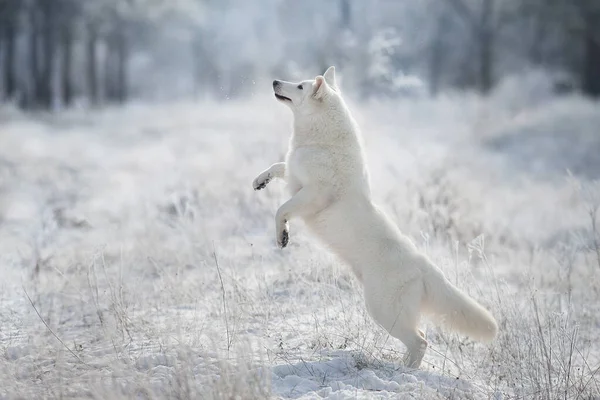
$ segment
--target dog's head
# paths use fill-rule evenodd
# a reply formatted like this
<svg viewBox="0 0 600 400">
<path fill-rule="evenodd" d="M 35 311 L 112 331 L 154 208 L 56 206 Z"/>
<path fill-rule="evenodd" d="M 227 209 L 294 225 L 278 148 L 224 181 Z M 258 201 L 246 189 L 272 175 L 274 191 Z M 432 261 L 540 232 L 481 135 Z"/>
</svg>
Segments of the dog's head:
<svg viewBox="0 0 600 400">
<path fill-rule="evenodd" d="M 281 102 L 285 104 L 295 112 L 303 110 L 310 112 L 322 106 L 324 102 L 337 96 L 338 90 L 335 78 L 335 68 L 331 65 L 323 75 L 319 75 L 313 80 L 307 80 L 295 83 L 277 80 L 273 80 L 273 86 L 275 97 Z"/>
</svg>

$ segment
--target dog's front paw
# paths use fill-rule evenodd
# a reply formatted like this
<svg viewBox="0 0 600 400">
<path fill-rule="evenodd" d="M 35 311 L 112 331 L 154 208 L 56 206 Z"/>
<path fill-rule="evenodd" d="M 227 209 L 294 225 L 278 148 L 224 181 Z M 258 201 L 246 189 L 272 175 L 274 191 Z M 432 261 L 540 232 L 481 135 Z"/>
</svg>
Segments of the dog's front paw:
<svg viewBox="0 0 600 400">
<path fill-rule="evenodd" d="M 283 226 L 283 227 L 278 229 L 277 234 L 277 246 L 281 249 L 285 248 L 288 244 L 289 240 L 289 229 L 287 221 Z"/>
<path fill-rule="evenodd" d="M 253 182 L 253 189 L 256 190 L 260 190 L 266 187 L 269 182 L 270 182 L 271 178 L 270 174 L 266 172 L 263 172 L 256 177 Z"/>
</svg>

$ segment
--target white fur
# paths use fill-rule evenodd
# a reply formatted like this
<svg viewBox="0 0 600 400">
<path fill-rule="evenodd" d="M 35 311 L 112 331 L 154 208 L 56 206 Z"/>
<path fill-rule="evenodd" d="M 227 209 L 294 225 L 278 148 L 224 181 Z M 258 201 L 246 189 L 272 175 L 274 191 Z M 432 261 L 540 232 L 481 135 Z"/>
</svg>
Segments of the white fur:
<svg viewBox="0 0 600 400">
<path fill-rule="evenodd" d="M 448 326 L 478 339 L 488 341 L 496 337 L 497 323 L 489 312 L 449 282 L 442 273 L 390 220 L 371 200 L 369 178 L 358 127 L 342 98 L 335 80 L 335 70 L 331 66 L 324 75 L 311 80 L 298 83 L 274 81 L 274 90 L 279 100 L 290 107 L 294 115 L 294 129 L 285 163 L 277 163 L 257 176 L 252 185 L 256 189 L 261 189 L 273 178 L 286 179 L 292 197 L 280 207 L 276 214 L 276 240 L 279 247 L 286 247 L 288 239 L 288 222 L 295 217 L 302 218 L 310 230 L 329 248 L 350 266 L 364 288 L 365 302 L 370 315 L 393 336 L 402 341 L 408 349 L 405 362 L 409 367 L 419 368 L 427 346 L 424 334 L 417 327 L 422 311 L 436 315 Z"/>
</svg>

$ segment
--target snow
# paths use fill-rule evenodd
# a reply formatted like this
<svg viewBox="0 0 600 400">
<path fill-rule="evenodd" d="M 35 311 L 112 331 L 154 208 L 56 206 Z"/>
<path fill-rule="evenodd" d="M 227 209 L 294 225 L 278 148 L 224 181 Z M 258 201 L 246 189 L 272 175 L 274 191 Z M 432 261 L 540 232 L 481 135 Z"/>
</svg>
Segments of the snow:
<svg viewBox="0 0 600 400">
<path fill-rule="evenodd" d="M 582 395 L 598 396 L 600 280 L 589 213 L 597 190 L 600 111 L 597 104 L 573 97 L 525 100 L 515 109 L 512 98 L 501 94 L 485 99 L 466 94 L 365 103 L 349 100 L 365 136 L 375 199 L 455 283 L 487 306 L 500 322 L 500 335 L 492 345 L 478 344 L 423 319 L 422 326 L 430 344 L 421 371 L 402 367 L 403 345 L 380 329 L 366 314 L 360 288 L 349 270 L 307 235 L 299 221 L 291 225 L 291 245 L 282 251 L 275 247 L 273 216 L 287 195 L 282 184 L 274 182 L 264 191 L 254 192 L 250 184 L 257 173 L 284 157 L 291 123 L 289 112 L 267 96 L 240 101 L 131 105 L 124 108 L 31 115 L 0 108 L 0 343 L 0 398 L 257 398 L 345 399 L 349 398 L 452 399 L 526 398 Z"/>
<path fill-rule="evenodd" d="M 358 355 L 338 351 L 328 355 L 331 359 L 327 361 L 306 362 L 302 361 L 292 365 L 280 365 L 273 368 L 273 379 L 272 384 L 276 392 L 286 398 L 343 399 L 366 398 L 415 398 L 436 399 L 440 398 L 471 397 L 468 393 L 474 389 L 466 382 L 456 378 L 444 377 L 436 374 L 413 371 L 408 373 L 402 368 L 390 363 L 377 363 L 375 368 L 365 368 Z"/>
</svg>

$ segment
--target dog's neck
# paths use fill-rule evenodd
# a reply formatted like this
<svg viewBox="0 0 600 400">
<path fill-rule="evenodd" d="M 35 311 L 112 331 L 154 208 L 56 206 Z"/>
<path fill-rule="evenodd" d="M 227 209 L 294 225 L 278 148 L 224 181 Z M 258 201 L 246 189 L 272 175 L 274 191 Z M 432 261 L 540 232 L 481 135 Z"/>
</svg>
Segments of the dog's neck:
<svg viewBox="0 0 600 400">
<path fill-rule="evenodd" d="M 321 145 L 344 146 L 358 144 L 358 128 L 346 107 L 333 107 L 309 114 L 294 114 L 294 131 L 292 137 L 292 143 L 296 146 Z"/>
</svg>

